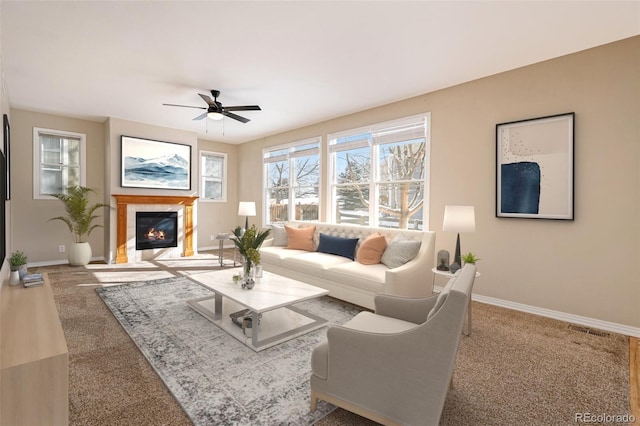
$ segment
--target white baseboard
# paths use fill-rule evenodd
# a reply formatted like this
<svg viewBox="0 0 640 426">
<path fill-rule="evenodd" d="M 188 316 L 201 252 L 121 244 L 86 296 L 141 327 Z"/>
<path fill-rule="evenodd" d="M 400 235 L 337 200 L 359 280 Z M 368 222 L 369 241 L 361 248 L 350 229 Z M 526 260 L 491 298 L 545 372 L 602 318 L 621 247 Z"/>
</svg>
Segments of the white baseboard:
<svg viewBox="0 0 640 426">
<path fill-rule="evenodd" d="M 538 307 L 476 294 L 472 294 L 472 300 L 479 302 L 514 310 L 525 312 L 566 322 L 612 332 L 628 336 L 640 337 L 640 328 L 591 318 Z M 434 286 L 434 290 L 439 292 L 444 287 Z"/>
</svg>

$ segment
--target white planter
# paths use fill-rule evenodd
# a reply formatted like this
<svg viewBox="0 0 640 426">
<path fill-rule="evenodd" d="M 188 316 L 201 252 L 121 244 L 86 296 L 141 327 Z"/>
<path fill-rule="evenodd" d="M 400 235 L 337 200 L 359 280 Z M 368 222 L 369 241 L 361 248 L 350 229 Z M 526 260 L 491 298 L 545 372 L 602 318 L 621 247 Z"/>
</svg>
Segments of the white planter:
<svg viewBox="0 0 640 426">
<path fill-rule="evenodd" d="M 19 272 L 16 270 L 10 272 L 10 279 L 9 284 L 12 285 L 16 285 L 20 283 L 20 279 Z"/>
<path fill-rule="evenodd" d="M 72 243 L 69 249 L 68 258 L 69 264 L 73 266 L 82 266 L 86 265 L 90 262 L 92 255 L 91 245 L 87 242 L 83 242 L 81 243 Z"/>
</svg>

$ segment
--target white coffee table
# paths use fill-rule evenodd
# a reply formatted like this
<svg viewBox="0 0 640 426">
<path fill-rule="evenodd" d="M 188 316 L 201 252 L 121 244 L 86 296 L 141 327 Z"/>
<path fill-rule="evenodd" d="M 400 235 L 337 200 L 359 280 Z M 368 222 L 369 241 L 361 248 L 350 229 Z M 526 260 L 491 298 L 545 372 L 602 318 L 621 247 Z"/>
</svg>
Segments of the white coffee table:
<svg viewBox="0 0 640 426">
<path fill-rule="evenodd" d="M 262 278 L 257 278 L 255 287 L 250 290 L 242 289 L 240 283 L 233 283 L 233 275 L 238 274 L 238 269 L 227 269 L 191 275 L 190 279 L 212 291 L 215 295 L 187 301 L 190 307 L 243 343 L 257 352 L 327 325 L 327 320 L 291 305 L 307 300 L 327 295 L 327 290 L 313 286 L 288 278 L 264 271 Z M 243 329 L 232 322 L 230 314 L 245 309 L 251 310 L 252 328 Z"/>
</svg>

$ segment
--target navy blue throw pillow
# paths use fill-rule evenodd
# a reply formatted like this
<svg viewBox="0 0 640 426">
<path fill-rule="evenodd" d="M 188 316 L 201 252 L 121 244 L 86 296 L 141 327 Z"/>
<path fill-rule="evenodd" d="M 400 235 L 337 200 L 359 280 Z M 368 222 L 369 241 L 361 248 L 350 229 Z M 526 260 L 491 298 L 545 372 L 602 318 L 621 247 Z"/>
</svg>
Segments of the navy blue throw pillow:
<svg viewBox="0 0 640 426">
<path fill-rule="evenodd" d="M 319 235 L 319 244 L 316 252 L 320 252 L 342 256 L 354 260 L 355 258 L 355 249 L 359 239 L 357 238 L 347 238 L 337 237 L 321 233 Z"/>
</svg>

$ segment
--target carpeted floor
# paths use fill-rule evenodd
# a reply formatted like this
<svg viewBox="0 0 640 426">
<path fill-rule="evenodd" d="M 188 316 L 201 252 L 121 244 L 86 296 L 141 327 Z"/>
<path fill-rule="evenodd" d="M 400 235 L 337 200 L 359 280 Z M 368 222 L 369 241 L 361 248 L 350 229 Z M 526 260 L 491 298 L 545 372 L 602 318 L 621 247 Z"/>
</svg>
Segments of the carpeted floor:
<svg viewBox="0 0 640 426">
<path fill-rule="evenodd" d="M 627 414 L 629 410 L 628 338 L 617 334 L 595 335 L 573 329 L 566 323 L 473 302 L 474 325 L 472 337 L 462 336 L 453 385 L 446 401 L 441 424 L 450 425 L 575 424 L 576 413 Z M 85 268 L 64 265 L 29 269 L 48 273 L 54 292 L 70 355 L 70 425 L 190 425 L 190 421 L 166 387 L 96 293 L 96 287 L 197 273 L 214 268 L 217 262 L 213 256 L 201 255 L 196 258 L 156 262 L 145 262 L 134 265 L 90 265 Z M 320 426 L 349 425 L 371 425 L 375 423 L 339 409 L 316 423 Z"/>
</svg>

